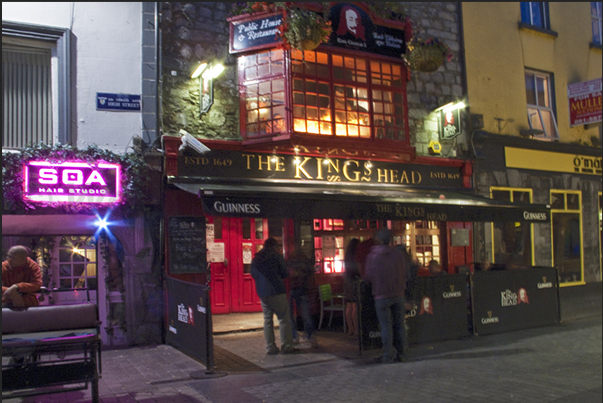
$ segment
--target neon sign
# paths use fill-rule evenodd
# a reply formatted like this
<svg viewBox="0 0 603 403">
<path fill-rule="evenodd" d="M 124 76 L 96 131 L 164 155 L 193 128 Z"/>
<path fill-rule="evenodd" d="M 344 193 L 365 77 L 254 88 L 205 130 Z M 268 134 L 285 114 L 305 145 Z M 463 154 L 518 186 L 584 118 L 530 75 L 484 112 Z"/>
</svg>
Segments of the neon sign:
<svg viewBox="0 0 603 403">
<path fill-rule="evenodd" d="M 30 161 L 24 167 L 24 198 L 31 201 L 48 202 L 106 203 L 114 203 L 120 201 L 121 197 L 120 174 L 120 164 L 99 163 L 95 165 L 81 162 L 70 162 L 55 164 L 43 161 Z"/>
</svg>

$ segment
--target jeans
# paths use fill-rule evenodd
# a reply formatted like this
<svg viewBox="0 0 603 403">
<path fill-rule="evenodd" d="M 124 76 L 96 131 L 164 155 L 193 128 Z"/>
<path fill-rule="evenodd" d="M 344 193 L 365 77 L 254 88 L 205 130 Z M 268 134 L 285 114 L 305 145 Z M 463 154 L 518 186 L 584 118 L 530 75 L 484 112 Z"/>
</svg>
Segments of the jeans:
<svg viewBox="0 0 603 403">
<path fill-rule="evenodd" d="M 293 349 L 293 339 L 291 325 L 290 312 L 287 299 L 286 294 L 279 294 L 277 295 L 260 298 L 261 306 L 263 311 L 264 323 L 264 333 L 266 345 L 266 351 L 270 353 L 278 351 L 275 341 L 273 315 L 276 314 L 279 322 L 279 326 L 281 345 L 281 349 L 285 351 Z"/>
<path fill-rule="evenodd" d="M 405 298 L 402 296 L 375 300 L 375 307 L 380 326 L 380 330 L 383 348 L 382 362 L 392 362 L 403 357 L 406 337 L 406 331 L 404 323 L 405 305 Z"/>
<path fill-rule="evenodd" d="M 304 324 L 304 329 L 309 340 L 316 329 L 314 322 L 310 314 L 308 297 L 305 289 L 296 288 L 291 290 L 289 301 L 292 327 L 292 333 L 294 340 L 297 336 L 297 327 L 296 318 L 294 314 L 294 303 L 302 317 Z"/>
</svg>

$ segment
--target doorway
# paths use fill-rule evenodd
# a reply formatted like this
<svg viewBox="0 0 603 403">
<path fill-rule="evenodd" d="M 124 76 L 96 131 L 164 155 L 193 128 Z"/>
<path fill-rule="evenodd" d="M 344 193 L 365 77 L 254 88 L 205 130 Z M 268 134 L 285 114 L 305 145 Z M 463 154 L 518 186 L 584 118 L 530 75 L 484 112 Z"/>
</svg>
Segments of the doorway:
<svg viewBox="0 0 603 403">
<path fill-rule="evenodd" d="M 215 217 L 207 216 L 208 230 L 208 243 L 210 266 L 210 290 L 212 314 L 223 314 L 261 311 L 260 301 L 256 293 L 254 280 L 251 276 L 251 262 L 256 253 L 262 249 L 264 241 L 270 236 L 276 238 L 282 246 L 282 220 L 277 220 L 258 218 L 241 218 Z"/>
</svg>

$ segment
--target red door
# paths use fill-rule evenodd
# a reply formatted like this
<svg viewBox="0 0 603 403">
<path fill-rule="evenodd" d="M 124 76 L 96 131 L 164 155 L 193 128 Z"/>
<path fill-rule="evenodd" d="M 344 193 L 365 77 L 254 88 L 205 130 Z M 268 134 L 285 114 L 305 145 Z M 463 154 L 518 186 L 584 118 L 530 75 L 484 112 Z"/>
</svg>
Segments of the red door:
<svg viewBox="0 0 603 403">
<path fill-rule="evenodd" d="M 210 268 L 211 272 L 210 291 L 212 314 L 227 314 L 232 312 L 231 307 L 231 288 L 230 257 L 228 251 L 229 240 L 232 234 L 230 219 L 219 217 L 206 217 L 208 226 L 208 230 L 211 234 L 208 238 L 213 238 L 213 246 L 208 242 L 208 248 L 211 248 L 210 253 L 214 255 L 211 259 L 211 263 Z"/>
<path fill-rule="evenodd" d="M 232 266 L 233 282 L 232 303 L 234 312 L 257 312 L 261 311 L 260 301 L 256 293 L 254 281 L 250 273 L 251 261 L 257 252 L 262 248 L 264 240 L 268 237 L 268 225 L 265 219 L 244 218 L 240 219 L 236 219 L 237 233 L 241 236 L 237 241 L 232 243 L 233 255 L 233 260 L 237 262 Z"/>
<path fill-rule="evenodd" d="M 268 237 L 268 225 L 266 219 L 241 218 L 207 217 L 207 223 L 213 226 L 213 246 L 207 246 L 213 248 L 210 252 L 211 257 L 211 294 L 212 314 L 225 314 L 237 312 L 261 312 L 261 305 L 256 293 L 254 281 L 250 274 L 250 263 L 256 252 L 262 248 L 264 240 Z"/>
</svg>

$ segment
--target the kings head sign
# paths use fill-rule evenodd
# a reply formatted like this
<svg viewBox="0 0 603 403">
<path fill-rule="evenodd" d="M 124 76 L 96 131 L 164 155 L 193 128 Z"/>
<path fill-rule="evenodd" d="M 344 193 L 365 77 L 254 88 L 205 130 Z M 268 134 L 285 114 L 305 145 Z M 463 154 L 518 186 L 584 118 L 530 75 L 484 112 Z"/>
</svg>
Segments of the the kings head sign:
<svg viewBox="0 0 603 403">
<path fill-rule="evenodd" d="M 115 203 L 121 199 L 120 178 L 120 168 L 119 164 L 99 163 L 93 165 L 82 162 L 68 162 L 57 164 L 44 161 L 30 161 L 24 167 L 24 198 L 31 201 L 52 202 L 105 203 Z"/>
</svg>

